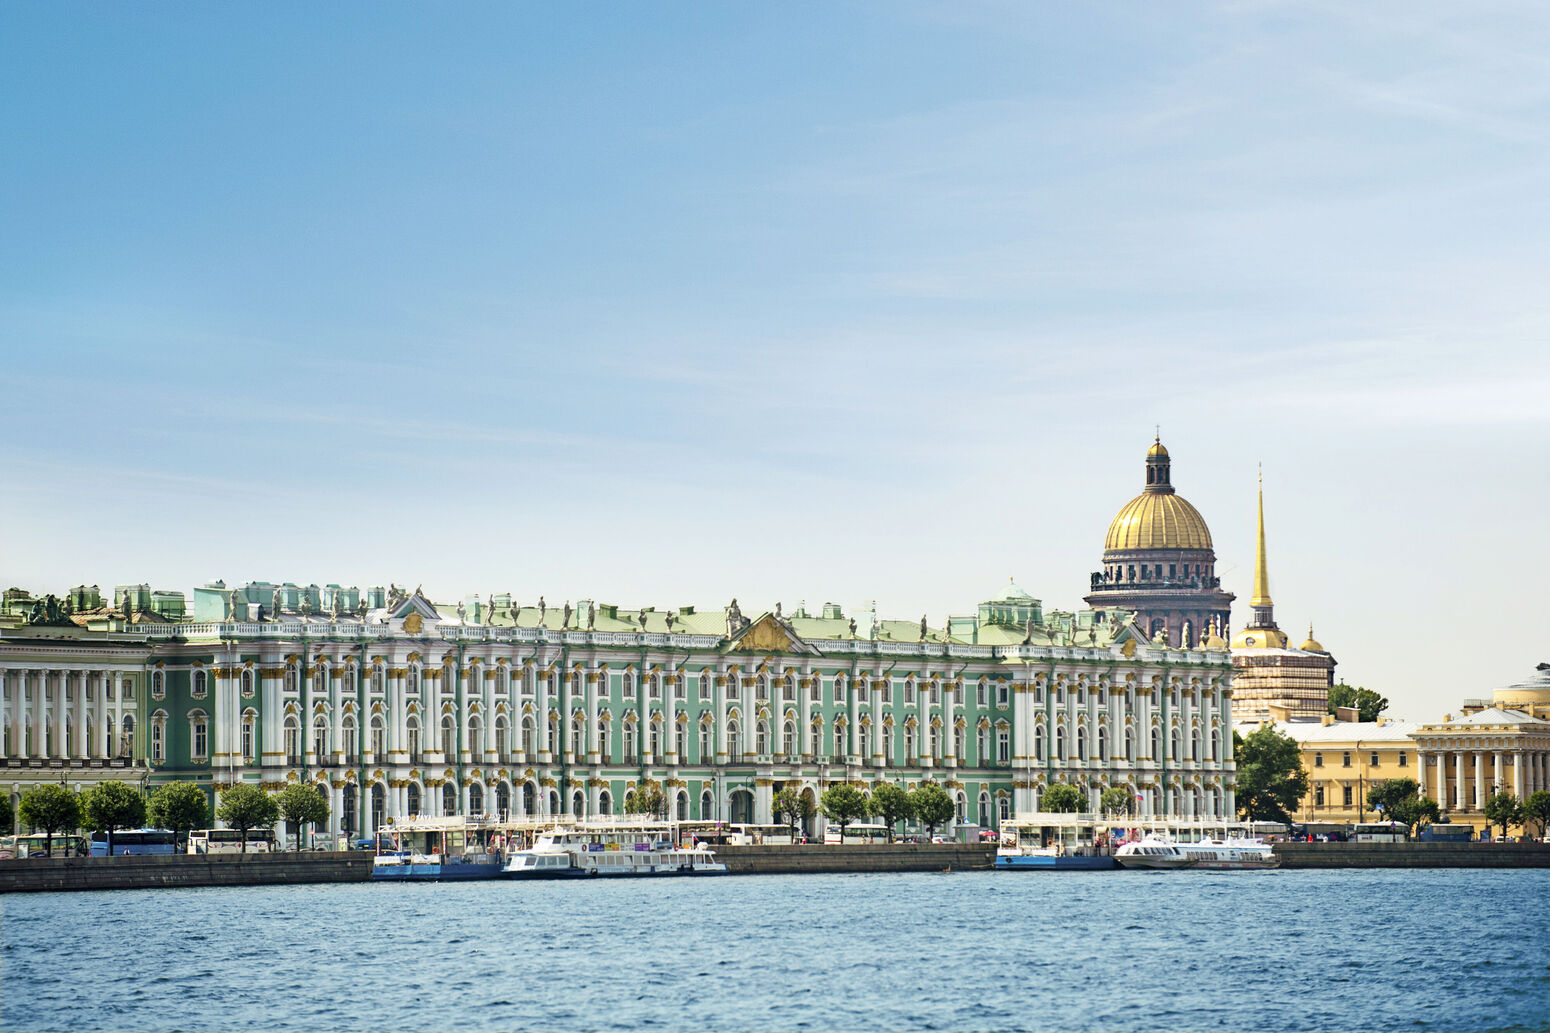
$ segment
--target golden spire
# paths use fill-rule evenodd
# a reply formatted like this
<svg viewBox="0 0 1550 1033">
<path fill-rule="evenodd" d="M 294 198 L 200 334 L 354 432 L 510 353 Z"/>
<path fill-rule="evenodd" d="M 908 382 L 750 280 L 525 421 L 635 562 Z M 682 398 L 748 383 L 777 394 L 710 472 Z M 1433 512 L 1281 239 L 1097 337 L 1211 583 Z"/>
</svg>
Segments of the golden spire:
<svg viewBox="0 0 1550 1033">
<path fill-rule="evenodd" d="M 1263 480 L 1261 467 L 1259 478 L 1258 505 L 1258 521 L 1255 574 L 1252 599 L 1250 603 L 1251 607 L 1270 607 L 1272 603 L 1268 588 L 1268 574 L 1266 556 L 1265 533 L 1263 506 Z"/>
</svg>

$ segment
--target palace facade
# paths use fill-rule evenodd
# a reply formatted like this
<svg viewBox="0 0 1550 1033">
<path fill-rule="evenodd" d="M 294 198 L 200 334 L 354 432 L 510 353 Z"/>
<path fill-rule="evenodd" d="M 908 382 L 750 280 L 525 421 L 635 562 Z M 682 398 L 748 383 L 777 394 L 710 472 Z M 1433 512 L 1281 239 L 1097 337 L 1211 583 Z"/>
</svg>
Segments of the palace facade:
<svg viewBox="0 0 1550 1033">
<path fill-rule="evenodd" d="M 123 585 L 108 602 L 84 586 L 61 601 L 8 591 L 0 623 L 1 783 L 14 802 L 28 786 L 51 781 L 79 788 L 110 777 L 150 788 L 175 780 L 193 780 L 213 795 L 240 782 L 275 789 L 297 781 L 315 784 L 330 800 L 329 833 L 365 836 L 391 818 L 412 815 L 590 816 L 620 813 L 627 790 L 648 776 L 664 784 L 672 813 L 682 818 L 771 822 L 773 793 L 790 784 L 815 795 L 833 781 L 939 781 L 956 800 L 958 822 L 994 826 L 1016 812 L 1035 811 L 1046 786 L 1063 781 L 1086 789 L 1092 807 L 1107 786 L 1131 789 L 1144 815 L 1219 818 L 1234 814 L 1230 662 L 1221 639 L 1191 648 L 1169 645 L 1123 613 L 1054 613 L 1014 586 L 943 627 L 843 613 L 839 606 L 744 616 L 736 601 L 721 610 L 624 608 L 600 603 L 519 605 L 506 595 L 438 605 L 417 591 L 261 584 L 229 589 L 218 582 L 194 590 L 191 607 L 180 593 Z"/>
</svg>

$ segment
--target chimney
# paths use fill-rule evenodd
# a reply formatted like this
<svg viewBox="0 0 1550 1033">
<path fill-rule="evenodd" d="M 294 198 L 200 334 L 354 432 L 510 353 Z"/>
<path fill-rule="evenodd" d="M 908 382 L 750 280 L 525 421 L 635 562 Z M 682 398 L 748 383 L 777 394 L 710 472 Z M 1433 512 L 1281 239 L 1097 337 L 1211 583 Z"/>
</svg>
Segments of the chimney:
<svg viewBox="0 0 1550 1033">
<path fill-rule="evenodd" d="M 1335 716 L 1327 713 L 1321 716 L 1321 726 L 1327 727 L 1333 724 L 1335 720 Z"/>
<path fill-rule="evenodd" d="M 1338 720 L 1344 722 L 1356 722 L 1360 720 L 1360 712 L 1358 708 L 1352 707 L 1336 707 L 1334 717 Z"/>
</svg>

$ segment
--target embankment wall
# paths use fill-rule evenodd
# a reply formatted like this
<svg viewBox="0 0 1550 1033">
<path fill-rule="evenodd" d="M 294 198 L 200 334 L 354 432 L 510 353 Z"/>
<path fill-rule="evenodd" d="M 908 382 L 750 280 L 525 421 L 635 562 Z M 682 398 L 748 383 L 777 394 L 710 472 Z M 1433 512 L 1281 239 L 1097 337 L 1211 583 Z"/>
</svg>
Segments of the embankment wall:
<svg viewBox="0 0 1550 1033">
<path fill-rule="evenodd" d="M 91 858 L 37 858 L 0 860 L 0 893 L 163 887 L 225 886 L 368 881 L 371 875 L 373 855 L 363 852 L 306 852 L 193 855 L 153 855 Z"/>
<path fill-rule="evenodd" d="M 725 862 L 731 874 L 778 874 L 925 871 L 988 869 L 992 867 L 996 844 L 871 844 L 722 846 L 716 849 L 717 859 Z"/>
<path fill-rule="evenodd" d="M 1273 849 L 1283 868 L 1550 868 L 1550 843 L 1448 843 L 1426 842 L 1388 843 L 1308 843 L 1284 842 L 1275 844 Z"/>
</svg>

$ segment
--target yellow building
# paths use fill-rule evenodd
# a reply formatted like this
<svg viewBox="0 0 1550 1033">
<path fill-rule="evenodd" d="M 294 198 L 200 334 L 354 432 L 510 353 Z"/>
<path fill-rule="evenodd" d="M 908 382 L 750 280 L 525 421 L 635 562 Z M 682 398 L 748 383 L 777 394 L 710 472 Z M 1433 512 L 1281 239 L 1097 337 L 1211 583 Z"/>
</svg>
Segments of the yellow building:
<svg viewBox="0 0 1550 1033">
<path fill-rule="evenodd" d="M 1340 718 L 1327 714 L 1319 721 L 1288 721 L 1285 707 L 1273 706 L 1272 710 L 1279 719 L 1271 722 L 1275 730 L 1296 740 L 1301 748 L 1302 764 L 1309 777 L 1309 791 L 1293 815 L 1296 820 L 1340 823 L 1381 820 L 1366 804 L 1366 795 L 1375 783 L 1406 777 L 1420 783 L 1420 750 L 1413 736 L 1418 726 L 1409 722 L 1383 719 L 1373 722 L 1358 721 L 1354 709 L 1340 707 Z M 1253 729 L 1240 727 L 1242 735 Z"/>
</svg>

